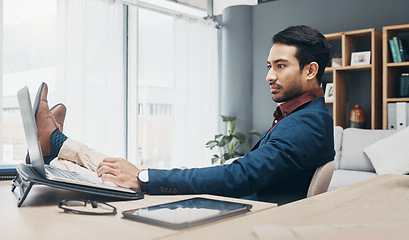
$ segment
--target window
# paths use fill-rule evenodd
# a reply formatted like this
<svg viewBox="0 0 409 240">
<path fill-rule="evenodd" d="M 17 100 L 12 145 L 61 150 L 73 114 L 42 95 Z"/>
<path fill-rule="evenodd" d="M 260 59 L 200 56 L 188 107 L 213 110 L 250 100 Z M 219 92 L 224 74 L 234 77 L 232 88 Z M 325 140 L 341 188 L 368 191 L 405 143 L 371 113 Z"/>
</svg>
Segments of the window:
<svg viewBox="0 0 409 240">
<path fill-rule="evenodd" d="M 173 19 L 171 16 L 143 9 L 139 9 L 138 20 L 138 102 L 144 111 L 138 113 L 138 143 L 140 151 L 138 157 L 141 163 L 149 166 L 166 167 L 166 162 L 170 160 L 172 146 L 173 116 L 172 118 L 173 96 L 173 88 L 174 84 L 173 77 Z"/>
<path fill-rule="evenodd" d="M 126 157 L 125 146 L 125 93 L 123 59 L 124 54 L 123 41 L 123 7 L 122 3 L 106 1 L 92 0 L 72 0 L 57 1 L 53 0 L 4 0 L 3 5 L 3 22 L 2 26 L 3 36 L 3 47 L 2 100 L 3 104 L 1 137 L 2 143 L 1 163 L 18 163 L 24 160 L 26 152 L 25 138 L 16 96 L 17 91 L 23 87 L 28 86 L 33 99 L 41 82 L 46 82 L 49 88 L 48 99 L 50 107 L 60 102 L 64 103 L 68 108 L 64 131 L 67 135 L 111 156 Z"/>
<path fill-rule="evenodd" d="M 134 143 L 128 145 L 133 154 L 128 154 L 132 162 L 132 155 L 136 158 L 138 163 L 155 167 L 165 167 L 171 156 L 173 123 L 173 88 L 174 84 L 173 80 L 174 76 L 173 69 L 173 18 L 172 16 L 149 10 L 130 6 L 128 16 L 128 30 L 130 33 L 128 35 L 128 84 L 132 90 L 132 84 L 135 84 L 135 92 L 129 92 L 129 98 L 134 99 L 128 103 L 131 108 L 137 106 L 134 120 L 130 119 L 128 123 L 128 128 L 134 130 L 129 132 L 130 138 L 136 138 Z M 137 126 L 135 129 L 133 124 Z"/>
<path fill-rule="evenodd" d="M 56 68 L 56 23 L 57 1 L 53 0 L 3 0 L 3 7 L 3 86 L 2 99 L 3 97 L 2 124 L 2 156 L 0 163 L 20 163 L 25 158 L 26 152 L 26 143 L 16 95 L 17 91 L 24 86 L 29 86 L 30 92 L 34 95 L 40 83 L 44 81 L 50 84 L 50 92 L 54 92 Z"/>
<path fill-rule="evenodd" d="M 217 134 L 218 114 L 217 31 L 212 22 L 198 18 L 188 17 L 177 14 L 133 6 L 128 6 L 128 37 L 127 41 L 128 51 L 128 156 L 129 160 L 151 167 L 164 168 L 185 166 L 190 167 L 211 164 L 211 152 L 205 148 L 205 143 Z"/>
<path fill-rule="evenodd" d="M 0 163 L 22 163 L 26 154 L 25 137 L 16 96 L 17 91 L 27 85 L 33 97 L 42 81 L 49 85 L 49 106 L 62 101 L 68 108 L 64 131 L 67 135 L 111 156 L 123 157 L 133 162 L 153 167 L 194 166 L 210 163 L 211 153 L 204 144 L 217 133 L 218 115 L 217 30 L 212 22 L 203 20 L 206 12 L 199 9 L 192 9 L 197 18 L 171 11 L 165 11 L 163 6 L 154 9 L 138 6 L 143 1 L 124 1 L 125 6 L 118 2 L 114 3 L 96 0 L 87 0 L 87 5 L 81 0 L 60 1 L 50 0 L 3 0 L 3 74 L 2 113 L 3 125 L 1 133 L 2 150 Z"/>
</svg>

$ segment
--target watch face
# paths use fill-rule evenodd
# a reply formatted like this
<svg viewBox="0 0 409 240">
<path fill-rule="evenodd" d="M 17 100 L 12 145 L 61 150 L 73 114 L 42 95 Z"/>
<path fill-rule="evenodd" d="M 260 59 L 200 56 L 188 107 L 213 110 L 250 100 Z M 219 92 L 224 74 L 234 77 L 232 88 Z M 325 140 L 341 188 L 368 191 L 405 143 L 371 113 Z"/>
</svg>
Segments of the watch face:
<svg viewBox="0 0 409 240">
<path fill-rule="evenodd" d="M 147 183 L 149 180 L 148 170 L 144 169 L 146 170 L 139 171 L 141 172 L 138 175 L 138 179 L 142 182 Z"/>
</svg>

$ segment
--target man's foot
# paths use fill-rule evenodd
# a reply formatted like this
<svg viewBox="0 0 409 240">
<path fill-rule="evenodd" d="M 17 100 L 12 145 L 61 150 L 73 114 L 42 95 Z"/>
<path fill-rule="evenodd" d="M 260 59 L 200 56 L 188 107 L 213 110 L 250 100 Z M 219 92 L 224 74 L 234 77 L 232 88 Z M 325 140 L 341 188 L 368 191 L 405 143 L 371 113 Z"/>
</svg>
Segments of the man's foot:
<svg viewBox="0 0 409 240">
<path fill-rule="evenodd" d="M 45 108 L 45 104 L 48 108 L 47 96 L 48 90 L 47 84 L 42 83 L 37 93 L 36 100 L 34 104 L 35 112 L 35 119 L 37 124 L 37 128 L 44 159 L 48 156 L 50 151 L 43 151 L 51 148 L 50 147 L 49 141 L 48 139 L 48 144 L 45 142 L 47 137 L 44 137 L 44 133 L 40 135 L 40 128 L 39 130 L 38 120 L 37 116 L 39 116 L 38 112 L 44 112 Z M 57 129 L 62 132 L 63 130 L 65 117 L 67 110 L 64 104 L 60 103 L 50 109 L 50 112 L 55 121 Z M 27 151 L 26 160 L 26 164 L 30 164 L 31 162 L 30 156 Z M 47 136 L 49 140 L 53 131 Z M 44 144 L 47 146 L 43 149 Z M 40 107 L 43 108 L 39 111 Z"/>
<path fill-rule="evenodd" d="M 39 87 L 34 104 L 35 116 L 36 124 L 41 146 L 44 159 L 47 159 L 51 152 L 50 147 L 50 137 L 57 127 L 61 133 L 63 130 L 63 126 L 66 114 L 66 107 L 61 103 L 57 104 L 48 111 L 47 112 L 48 106 L 47 97 L 48 91 L 48 87 L 44 82 Z M 25 162 L 28 164 L 32 163 L 29 154 L 27 152 Z M 46 128 L 44 129 L 44 125 Z"/>
<path fill-rule="evenodd" d="M 55 119 L 56 120 L 58 129 L 62 132 L 63 130 L 63 126 L 65 119 L 66 111 L 66 107 L 61 102 L 50 109 L 51 113 Z M 32 163 L 31 162 L 31 160 L 28 152 L 27 151 L 25 162 L 28 164 Z"/>
<path fill-rule="evenodd" d="M 38 134 L 42 151 L 44 157 L 51 155 L 50 144 L 50 137 L 53 132 L 57 129 L 59 125 L 57 122 L 49 109 L 47 98 L 48 90 L 47 84 L 42 83 L 37 94 L 37 98 L 35 104 L 35 116 Z M 62 128 L 62 123 L 60 125 Z"/>
<path fill-rule="evenodd" d="M 57 126 L 60 131 L 63 132 L 63 126 L 66 114 L 66 108 L 64 104 L 60 103 L 50 109 L 50 111 L 57 123 Z"/>
</svg>

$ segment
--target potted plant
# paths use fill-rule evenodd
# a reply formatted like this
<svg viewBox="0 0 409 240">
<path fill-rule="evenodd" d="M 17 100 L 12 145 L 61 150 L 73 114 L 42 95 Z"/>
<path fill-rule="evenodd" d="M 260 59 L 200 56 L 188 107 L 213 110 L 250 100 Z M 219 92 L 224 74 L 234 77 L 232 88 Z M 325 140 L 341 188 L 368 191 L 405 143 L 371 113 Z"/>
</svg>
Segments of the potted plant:
<svg viewBox="0 0 409 240">
<path fill-rule="evenodd" d="M 235 132 L 235 124 L 234 122 L 236 118 L 235 116 L 225 116 L 221 115 L 223 122 L 226 122 L 226 134 L 221 134 L 215 135 L 215 139 L 206 143 L 206 147 L 211 149 L 217 148 L 219 152 L 218 154 L 214 154 L 212 160 L 211 160 L 214 165 L 218 160 L 222 166 L 227 160 L 234 158 L 240 157 L 244 155 L 244 153 L 239 152 L 239 148 L 244 145 L 251 149 L 251 146 L 247 142 L 247 138 L 245 134 L 239 132 Z M 248 134 L 252 135 L 256 135 L 260 137 L 262 135 L 257 131 L 252 129 Z"/>
</svg>

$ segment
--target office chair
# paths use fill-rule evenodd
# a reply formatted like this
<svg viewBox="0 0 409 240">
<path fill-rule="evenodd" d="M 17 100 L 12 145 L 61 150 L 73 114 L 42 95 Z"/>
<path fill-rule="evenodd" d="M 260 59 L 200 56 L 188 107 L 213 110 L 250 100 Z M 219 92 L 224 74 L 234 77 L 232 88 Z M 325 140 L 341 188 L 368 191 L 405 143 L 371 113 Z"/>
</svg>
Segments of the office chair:
<svg viewBox="0 0 409 240">
<path fill-rule="evenodd" d="M 335 167 L 335 161 L 333 160 L 317 168 L 312 178 L 307 194 L 307 198 L 313 196 L 323 193 L 327 192 Z"/>
</svg>

